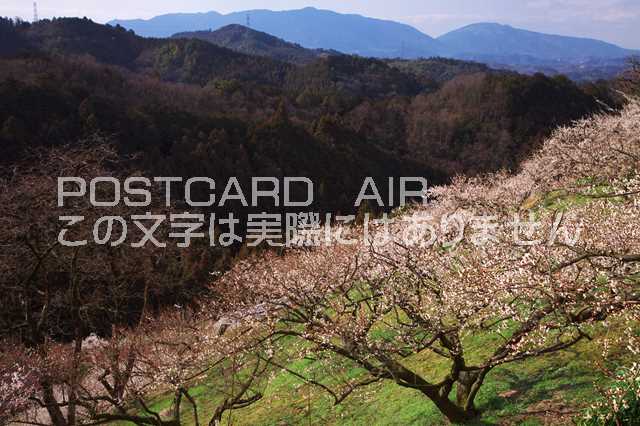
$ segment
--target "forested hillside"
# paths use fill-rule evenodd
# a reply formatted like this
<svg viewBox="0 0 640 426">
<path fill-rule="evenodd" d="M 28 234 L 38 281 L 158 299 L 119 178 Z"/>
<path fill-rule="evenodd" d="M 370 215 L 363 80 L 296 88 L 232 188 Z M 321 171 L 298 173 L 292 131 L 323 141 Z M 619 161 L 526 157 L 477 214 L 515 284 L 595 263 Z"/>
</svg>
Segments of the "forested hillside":
<svg viewBox="0 0 640 426">
<path fill-rule="evenodd" d="M 444 178 L 457 173 L 488 171 L 504 167 L 512 169 L 552 128 L 598 110 L 603 103 L 616 108 L 616 102 L 605 86 L 588 85 L 579 87 L 565 79 L 491 72 L 479 65 L 447 60 L 387 63 L 377 60 L 342 55 L 323 57 L 303 67 L 241 54 L 197 40 L 157 40 L 141 38 L 120 28 L 98 25 L 82 19 L 60 19 L 29 25 L 2 21 L 3 31 L 15 38 L 13 54 L 5 53 L 2 68 L 2 114 L 5 160 L 18 153 L 24 142 L 54 144 L 67 143 L 97 131 L 110 135 L 129 152 L 146 149 L 152 156 L 168 155 L 179 145 L 186 147 L 205 142 L 224 129 L 234 149 L 260 150 L 260 142 L 251 148 L 247 144 L 261 125 L 271 126 L 280 106 L 282 125 L 300 129 L 293 139 L 334 140 L 325 149 L 349 148 L 351 161 L 367 161 L 384 151 L 386 162 L 412 164 L 417 157 L 425 173 L 437 166 Z M 293 145 L 298 156 L 314 144 L 282 140 Z M 257 152 L 246 152 L 245 158 L 255 158 Z M 336 161 L 340 154 L 326 155 Z M 465 164 L 464 156 L 475 160 Z M 482 142 L 483 135 L 493 140 Z"/>
<path fill-rule="evenodd" d="M 265 33 L 241 25 L 231 24 L 214 31 L 191 31 L 174 34 L 171 38 L 194 38 L 203 40 L 219 46 L 250 55 L 263 56 L 282 61 L 297 64 L 303 64 L 311 62 L 322 56 L 333 54 L 337 55 L 342 54 L 336 51 L 319 49 L 307 49 L 297 44 L 291 43 Z"/>
<path fill-rule="evenodd" d="M 432 184 L 442 184 L 458 174 L 472 175 L 504 169 L 517 171 L 519 162 L 535 149 L 554 127 L 606 108 L 618 108 L 619 102 L 607 84 L 578 86 L 566 79 L 493 72 L 479 64 L 441 59 L 415 61 L 385 61 L 345 55 L 327 55 L 302 66 L 244 54 L 194 39 L 144 39 L 119 27 L 102 26 L 85 19 L 59 19 L 31 24 L 2 19 L 0 27 L 4 39 L 0 70 L 0 157 L 3 180 L 10 182 L 17 169 L 32 161 L 33 150 L 80 146 L 105 142 L 113 146 L 120 160 L 112 166 L 114 173 L 137 170 L 143 175 L 192 177 L 205 175 L 222 182 L 233 176 L 246 185 L 252 176 L 307 176 L 315 182 L 314 212 L 355 213 L 354 203 L 365 177 L 371 176 L 384 187 L 389 177 L 423 176 Z M 226 268 L 240 247 L 225 251 L 214 251 L 204 257 Z M 154 301 L 159 306 L 172 300 L 190 299 L 180 286 L 173 286 Z M 132 321 L 143 306 L 137 301 L 134 308 L 120 311 L 114 316 Z M 214 212 L 246 215 L 251 209 L 229 205 Z M 189 278 L 194 289 L 205 284 L 199 277 Z M 107 322 L 89 327 L 104 331 Z M 7 324 L 14 320 L 13 313 L 2 320 Z M 204 197 L 201 187 L 196 195 Z"/>
</svg>

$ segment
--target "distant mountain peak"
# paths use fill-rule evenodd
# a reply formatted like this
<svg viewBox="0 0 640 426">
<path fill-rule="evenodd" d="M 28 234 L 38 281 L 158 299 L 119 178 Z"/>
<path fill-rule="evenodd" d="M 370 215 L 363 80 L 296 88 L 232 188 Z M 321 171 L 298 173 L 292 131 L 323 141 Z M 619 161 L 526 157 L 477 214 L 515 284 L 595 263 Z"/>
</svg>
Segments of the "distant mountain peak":
<svg viewBox="0 0 640 426">
<path fill-rule="evenodd" d="M 512 56 L 536 58 L 542 60 L 577 60 L 591 58 L 621 58 L 629 55 L 633 52 L 606 42 L 592 39 L 548 34 L 517 28 L 508 25 L 496 23 L 476 23 L 457 29 L 439 37 L 439 41 L 449 48 L 451 54 L 468 58 L 482 58 L 488 56 L 497 56 L 501 57 Z"/>
<path fill-rule="evenodd" d="M 510 25 L 496 22 L 480 22 L 476 23 L 473 23 L 462 27 L 459 29 L 474 28 L 482 27 L 489 28 L 514 28 Z"/>
<path fill-rule="evenodd" d="M 280 42 L 287 43 L 282 40 L 276 37 L 266 33 L 252 29 L 244 25 L 238 24 L 230 24 L 215 30 L 209 30 L 208 32 L 211 34 L 216 34 L 220 36 L 237 37 L 253 37 L 257 39 L 261 39 L 269 42 L 274 44 Z M 192 32 L 187 32 L 185 34 L 189 34 Z"/>
<path fill-rule="evenodd" d="M 295 47 L 299 45 L 286 42 L 286 41 L 261 31 L 255 30 L 246 26 L 238 24 L 230 24 L 216 30 L 198 31 L 191 31 L 174 34 L 171 38 L 199 38 L 211 42 L 215 40 L 219 41 L 225 44 L 233 42 L 237 42 L 241 39 L 248 40 L 255 42 L 261 42 L 273 46 L 282 46 Z"/>
<path fill-rule="evenodd" d="M 230 24 L 226 26 L 219 29 L 219 31 L 225 30 L 230 31 L 239 31 L 243 32 L 256 31 L 246 26 L 239 24 Z"/>
</svg>

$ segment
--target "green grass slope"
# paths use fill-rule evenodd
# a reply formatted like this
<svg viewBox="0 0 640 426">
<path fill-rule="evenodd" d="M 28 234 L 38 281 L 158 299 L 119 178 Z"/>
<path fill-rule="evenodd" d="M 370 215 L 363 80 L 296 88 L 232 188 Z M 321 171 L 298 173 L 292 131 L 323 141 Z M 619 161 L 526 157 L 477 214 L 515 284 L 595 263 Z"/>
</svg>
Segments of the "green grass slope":
<svg viewBox="0 0 640 426">
<path fill-rule="evenodd" d="M 583 410 L 599 397 L 596 385 L 605 386 L 608 380 L 595 368 L 601 349 L 601 339 L 619 333 L 619 326 L 599 331 L 593 341 L 581 343 L 567 351 L 500 367 L 490 374 L 478 397 L 478 406 L 484 414 L 477 421 L 476 425 L 559 425 L 570 424 L 581 415 Z M 401 388 L 390 382 L 377 383 L 356 392 L 339 405 L 334 406 L 332 398 L 321 389 L 306 383 L 287 372 L 281 372 L 273 377 L 265 390 L 265 397 L 255 405 L 228 413 L 223 424 L 255 426 L 308 425 L 443 425 L 447 421 L 438 411 L 433 403 L 416 391 Z M 210 377 L 190 392 L 197 402 L 201 415 L 212 412 L 219 400 L 215 398 L 218 378 Z M 431 366 L 429 376 L 435 378 L 446 375 L 448 367 L 430 352 L 410 358 L 409 365 Z M 286 366 L 294 371 L 305 370 L 322 378 L 323 371 L 308 362 L 299 361 Z M 152 405 L 152 409 L 161 411 L 170 409 L 171 397 L 159 396 Z M 187 425 L 194 425 L 192 408 L 185 404 L 181 420 Z M 492 343 L 487 339 L 480 339 L 471 345 L 480 355 Z M 348 374 L 354 378 L 361 373 L 354 369 Z"/>
</svg>

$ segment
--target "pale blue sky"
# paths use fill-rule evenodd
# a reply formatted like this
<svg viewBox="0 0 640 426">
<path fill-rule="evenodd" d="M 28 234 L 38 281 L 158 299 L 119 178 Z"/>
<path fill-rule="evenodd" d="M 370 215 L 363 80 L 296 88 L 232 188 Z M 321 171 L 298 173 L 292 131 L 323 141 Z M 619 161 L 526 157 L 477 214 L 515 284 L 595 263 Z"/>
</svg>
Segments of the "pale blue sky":
<svg viewBox="0 0 640 426">
<path fill-rule="evenodd" d="M 99 22 L 105 22 L 114 18 L 147 18 L 160 14 L 176 12 L 201 12 L 213 10 L 223 13 L 248 9 L 264 9 L 281 10 L 301 8 L 307 6 L 394 20 L 410 24 L 433 37 L 464 25 L 476 22 L 498 22 L 532 30 L 550 33 L 598 38 L 630 48 L 640 48 L 640 0 L 367 0 L 326 0 L 322 1 L 302 0 L 272 0 L 268 1 L 246 0 L 180 0 L 39 0 L 40 17 L 65 16 L 87 16 Z M 2 0 L 0 6 L 0 16 L 19 16 L 29 20 L 32 15 L 32 0 Z"/>
</svg>

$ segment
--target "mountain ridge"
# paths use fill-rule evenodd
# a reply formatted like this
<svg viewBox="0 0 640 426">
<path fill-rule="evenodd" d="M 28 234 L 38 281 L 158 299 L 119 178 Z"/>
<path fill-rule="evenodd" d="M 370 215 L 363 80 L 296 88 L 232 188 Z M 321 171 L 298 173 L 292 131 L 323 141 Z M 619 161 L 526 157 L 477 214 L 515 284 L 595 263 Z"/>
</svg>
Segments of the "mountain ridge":
<svg viewBox="0 0 640 426">
<path fill-rule="evenodd" d="M 311 49 L 321 48 L 335 50 L 345 53 L 374 57 L 392 57 L 403 56 L 416 58 L 421 57 L 438 56 L 445 52 L 439 41 L 409 25 L 392 21 L 366 17 L 355 14 L 342 14 L 328 10 L 308 8 L 286 11 L 272 11 L 264 9 L 236 12 L 224 15 L 214 12 L 192 14 L 172 14 L 162 15 L 146 20 L 113 20 L 107 23 L 113 25 L 120 25 L 133 30 L 138 34 L 147 37 L 169 37 L 177 33 L 189 31 L 215 30 L 230 24 L 245 24 L 249 14 L 252 29 L 267 33 L 290 42 L 296 43 Z"/>
<path fill-rule="evenodd" d="M 543 73 L 549 75 L 565 74 L 577 81 L 591 81 L 614 78 L 628 68 L 627 58 L 640 54 L 640 50 L 627 49 L 598 39 L 547 34 L 493 22 L 484 22 L 468 25 L 434 38 L 409 25 L 392 21 L 307 7 L 303 9 L 283 11 L 272 11 L 265 9 L 236 12 L 224 15 L 217 12 L 166 14 L 146 20 L 113 20 L 108 24 L 124 26 L 143 36 L 169 37 L 177 33 L 217 30 L 229 24 L 245 25 L 249 16 L 252 29 L 259 31 L 310 50 L 326 49 L 347 54 L 386 59 L 413 59 L 437 57 L 450 58 L 484 63 L 494 68 L 511 70 L 527 74 Z M 246 47 L 235 46 L 236 51 L 247 52 Z M 203 34 L 195 34 L 196 38 L 202 38 Z M 293 61 L 301 59 L 294 56 Z M 284 59 L 276 54 L 277 59 Z"/>
<path fill-rule="evenodd" d="M 170 38 L 193 38 L 198 39 L 245 54 L 267 57 L 281 61 L 297 64 L 307 64 L 321 57 L 329 55 L 340 55 L 341 53 L 333 50 L 315 49 L 308 49 L 296 43 L 291 43 L 267 33 L 259 31 L 237 24 L 230 24 L 217 30 L 184 32 L 175 34 Z"/>
</svg>

